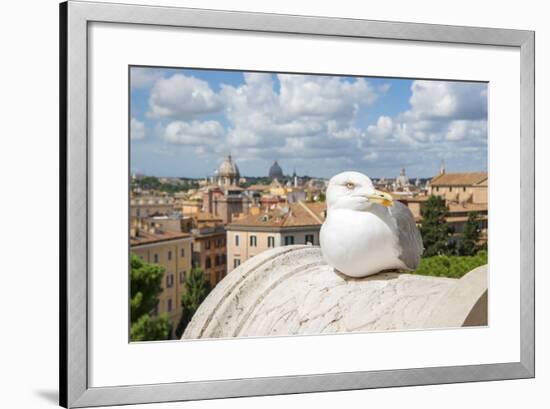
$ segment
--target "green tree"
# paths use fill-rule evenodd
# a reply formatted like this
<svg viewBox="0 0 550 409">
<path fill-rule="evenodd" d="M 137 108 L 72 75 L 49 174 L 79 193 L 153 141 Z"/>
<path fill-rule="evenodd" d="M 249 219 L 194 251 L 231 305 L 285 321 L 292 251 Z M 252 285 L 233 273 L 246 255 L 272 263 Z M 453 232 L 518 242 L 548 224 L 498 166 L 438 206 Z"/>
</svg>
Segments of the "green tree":
<svg viewBox="0 0 550 409">
<path fill-rule="evenodd" d="M 136 322 L 132 323 L 130 331 L 131 339 L 133 342 L 140 341 L 167 340 L 170 332 L 170 326 L 167 313 L 165 313 L 154 319 L 147 314 L 140 316 Z"/>
<path fill-rule="evenodd" d="M 150 316 L 158 304 L 158 297 L 162 290 L 161 284 L 164 273 L 164 268 L 159 265 L 144 263 L 136 254 L 131 254 L 130 265 L 130 319 L 131 323 L 130 334 L 131 341 L 139 341 L 162 340 L 168 339 L 170 332 L 170 327 L 168 319 L 166 315 L 162 315 L 154 318 Z"/>
<path fill-rule="evenodd" d="M 463 232 L 461 240 L 458 246 L 458 254 L 462 256 L 472 256 L 476 254 L 479 249 L 478 244 L 480 233 L 480 225 L 478 215 L 476 212 L 470 212 L 466 223 L 465 223 Z"/>
<path fill-rule="evenodd" d="M 181 317 L 176 330 L 176 336 L 180 338 L 188 325 L 199 306 L 204 300 L 210 292 L 212 288 L 210 283 L 206 278 L 202 270 L 197 265 L 188 274 L 185 281 L 185 290 L 182 296 L 181 303 L 183 309 Z"/>
<path fill-rule="evenodd" d="M 423 241 L 424 248 L 423 257 L 429 257 L 439 255 L 452 253 L 452 246 L 449 240 L 452 230 L 445 220 L 448 212 L 448 208 L 445 203 L 444 199 L 438 196 L 431 196 L 423 205 L 421 209 L 422 221 L 420 229 Z"/>
<path fill-rule="evenodd" d="M 426 258 L 422 258 L 418 267 L 412 274 L 426 275 L 431 276 L 455 278 L 460 278 L 467 273 L 479 266 L 487 264 L 488 260 L 488 255 L 487 251 L 479 251 L 473 256 L 456 256 L 440 255 Z"/>
</svg>

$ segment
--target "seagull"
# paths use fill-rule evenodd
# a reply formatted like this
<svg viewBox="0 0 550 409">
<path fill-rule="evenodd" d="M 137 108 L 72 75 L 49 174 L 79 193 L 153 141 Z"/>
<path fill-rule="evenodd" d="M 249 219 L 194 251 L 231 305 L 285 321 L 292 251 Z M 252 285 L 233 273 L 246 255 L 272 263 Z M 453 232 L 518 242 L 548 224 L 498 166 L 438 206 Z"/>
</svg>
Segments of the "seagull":
<svg viewBox="0 0 550 409">
<path fill-rule="evenodd" d="M 422 238 L 410 210 L 402 202 L 394 201 L 390 194 L 375 189 L 370 178 L 360 172 L 348 171 L 336 175 L 330 179 L 326 193 L 327 215 L 320 232 L 320 244 L 325 262 L 339 272 L 350 277 L 364 277 L 388 270 L 413 270 L 417 268 L 423 249 Z"/>
</svg>

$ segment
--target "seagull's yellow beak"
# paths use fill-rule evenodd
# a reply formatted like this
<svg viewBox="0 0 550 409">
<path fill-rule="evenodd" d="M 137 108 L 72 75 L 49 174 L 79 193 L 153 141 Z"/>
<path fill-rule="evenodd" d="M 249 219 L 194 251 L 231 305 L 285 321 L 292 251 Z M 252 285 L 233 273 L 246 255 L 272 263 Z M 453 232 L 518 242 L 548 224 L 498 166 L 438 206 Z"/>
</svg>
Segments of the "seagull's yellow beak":
<svg viewBox="0 0 550 409">
<path fill-rule="evenodd" d="M 365 196 L 371 201 L 378 204 L 382 205 L 386 207 L 389 207 L 393 205 L 393 200 L 392 196 L 388 193 L 382 191 L 376 190 L 374 190 L 374 192 Z"/>
</svg>

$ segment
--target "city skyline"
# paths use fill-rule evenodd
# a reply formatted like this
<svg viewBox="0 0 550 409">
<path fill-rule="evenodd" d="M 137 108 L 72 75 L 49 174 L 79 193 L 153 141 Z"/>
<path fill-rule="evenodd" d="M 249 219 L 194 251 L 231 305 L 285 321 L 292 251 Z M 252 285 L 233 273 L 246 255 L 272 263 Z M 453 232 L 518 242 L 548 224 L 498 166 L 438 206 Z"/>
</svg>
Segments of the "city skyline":
<svg viewBox="0 0 550 409">
<path fill-rule="evenodd" d="M 487 84 L 481 83 L 360 77 L 256 73 L 237 71 L 170 69 L 132 67 L 130 99 L 131 172 L 162 177 L 179 177 L 200 178 L 209 177 L 227 154 L 232 154 L 243 176 L 258 177 L 266 176 L 270 165 L 276 159 L 288 176 L 295 170 L 299 175 L 326 178 L 345 170 L 357 170 L 374 178 L 398 176 L 400 168 L 405 167 L 410 177 L 427 178 L 438 173 L 441 159 L 445 160 L 449 172 L 487 171 Z"/>
</svg>

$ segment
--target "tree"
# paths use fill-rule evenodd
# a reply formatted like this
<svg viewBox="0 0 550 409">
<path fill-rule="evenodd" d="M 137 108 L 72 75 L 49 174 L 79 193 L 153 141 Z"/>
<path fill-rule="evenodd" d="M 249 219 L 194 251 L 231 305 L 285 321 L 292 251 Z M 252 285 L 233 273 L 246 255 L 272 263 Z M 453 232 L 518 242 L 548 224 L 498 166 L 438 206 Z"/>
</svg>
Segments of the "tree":
<svg viewBox="0 0 550 409">
<path fill-rule="evenodd" d="M 212 289 L 210 283 L 206 278 L 202 270 L 196 265 L 188 274 L 185 281 L 185 291 L 182 296 L 181 303 L 183 309 L 181 317 L 176 330 L 176 335 L 178 338 L 182 336 L 185 329 L 200 305 Z"/>
<path fill-rule="evenodd" d="M 130 334 L 131 341 L 162 340 L 168 339 L 170 332 L 170 328 L 168 317 L 164 314 L 155 318 L 150 316 L 158 304 L 158 297 L 162 290 L 161 284 L 164 273 L 164 268 L 159 265 L 144 263 L 136 254 L 131 254 L 130 265 L 130 319 L 131 323 Z"/>
<path fill-rule="evenodd" d="M 132 323 L 130 331 L 132 341 L 167 340 L 170 332 L 170 326 L 167 314 L 165 313 L 156 318 L 152 318 L 147 314 L 140 316 L 136 322 Z"/>
<path fill-rule="evenodd" d="M 470 212 L 468 218 L 468 219 L 464 226 L 463 235 L 458 247 L 458 254 L 462 256 L 472 256 L 476 254 L 479 249 L 478 244 L 479 237 L 480 233 L 480 228 L 478 216 L 477 212 Z"/>
<path fill-rule="evenodd" d="M 423 205 L 421 209 L 422 221 L 420 229 L 423 241 L 424 248 L 423 257 L 429 257 L 439 255 L 452 253 L 452 247 L 449 240 L 452 230 L 445 220 L 448 212 L 444 199 L 438 196 L 431 196 Z"/>
</svg>

